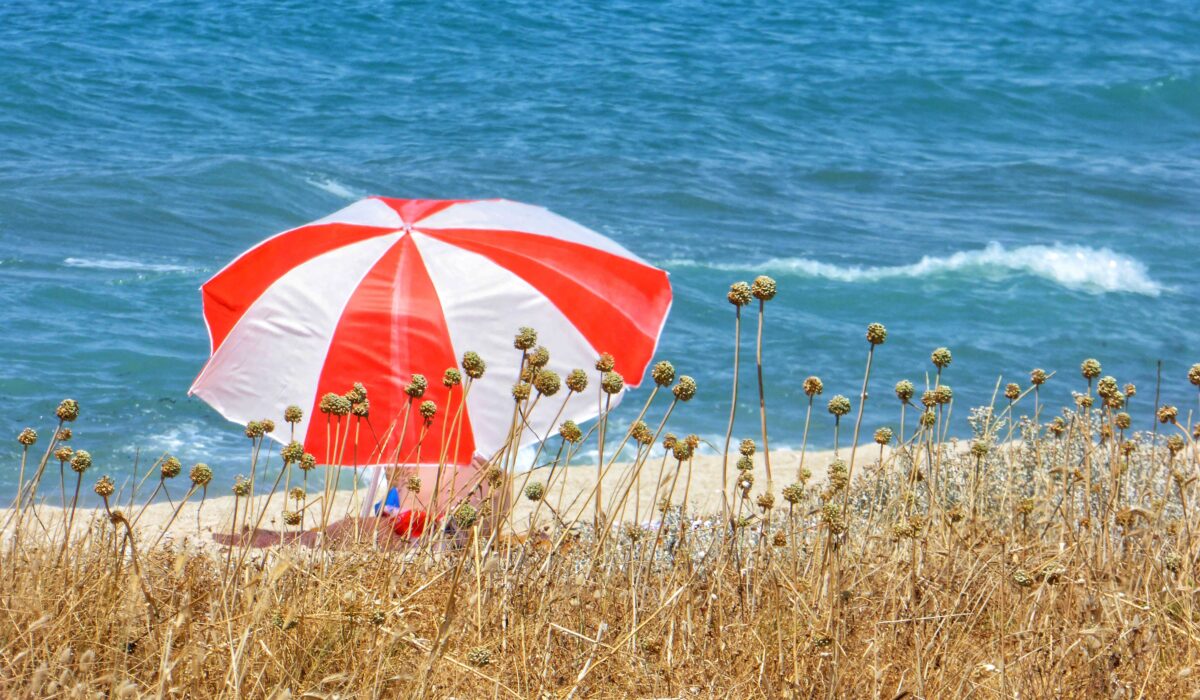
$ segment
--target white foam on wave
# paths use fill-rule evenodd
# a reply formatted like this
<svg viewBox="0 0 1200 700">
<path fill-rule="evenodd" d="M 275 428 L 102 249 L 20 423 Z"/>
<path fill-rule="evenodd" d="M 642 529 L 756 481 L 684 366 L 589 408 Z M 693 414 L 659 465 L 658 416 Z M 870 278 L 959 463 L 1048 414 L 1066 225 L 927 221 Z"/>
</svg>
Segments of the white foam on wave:
<svg viewBox="0 0 1200 700">
<path fill-rule="evenodd" d="M 1163 286 L 1151 278 L 1145 265 L 1137 259 L 1103 248 L 1069 245 L 1029 245 L 1009 249 L 994 241 L 983 249 L 957 252 L 943 257 L 926 256 L 912 264 L 892 266 L 842 266 L 805 258 L 774 258 L 755 265 L 722 263 L 710 264 L 686 260 L 673 260 L 666 263 L 667 268 L 697 266 L 730 271 L 759 271 L 771 274 L 795 274 L 850 283 L 869 282 L 898 278 L 921 278 L 976 270 L 986 272 L 1035 275 L 1070 289 L 1095 293 L 1128 292 L 1157 297 L 1165 290 Z"/>
<path fill-rule="evenodd" d="M 74 257 L 68 257 L 63 262 L 66 266 L 91 269 L 166 273 L 171 272 L 191 272 L 192 268 L 174 264 L 148 263 L 134 260 L 115 258 L 87 259 Z"/>
<path fill-rule="evenodd" d="M 361 199 L 364 195 L 356 192 L 338 181 L 328 178 L 308 178 L 305 182 L 319 189 L 335 196 L 350 200 L 354 200 Z"/>
</svg>

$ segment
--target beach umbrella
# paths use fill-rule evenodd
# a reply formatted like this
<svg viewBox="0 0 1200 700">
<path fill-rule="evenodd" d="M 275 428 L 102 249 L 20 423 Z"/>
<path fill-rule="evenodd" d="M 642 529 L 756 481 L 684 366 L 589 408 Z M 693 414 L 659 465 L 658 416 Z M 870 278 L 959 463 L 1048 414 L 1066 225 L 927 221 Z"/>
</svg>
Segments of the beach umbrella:
<svg viewBox="0 0 1200 700">
<path fill-rule="evenodd" d="M 513 347 L 518 327 L 533 327 L 551 354 L 547 367 L 563 376 L 574 368 L 586 369 L 592 382 L 588 392 L 562 403 L 568 392 L 537 402 L 521 442 L 528 443 L 552 434 L 554 415 L 579 422 L 598 416 L 596 359 L 609 352 L 628 386 L 638 386 L 651 360 L 672 299 L 668 275 L 603 235 L 539 207 L 505 200 L 406 200 L 372 196 L 319 220 L 268 238 L 236 259 L 201 286 L 204 316 L 210 334 L 211 356 L 189 391 L 235 423 L 282 416 L 287 405 L 301 405 L 305 417 L 295 425 L 296 439 L 322 462 L 348 465 L 413 460 L 419 444 L 423 461 L 469 464 L 475 454 L 489 455 L 503 447 L 510 432 L 521 351 Z M 357 450 L 344 449 L 346 431 L 319 408 L 326 393 L 345 394 L 355 382 L 363 382 L 369 394 L 369 416 L 356 428 Z M 472 385 L 457 430 L 450 429 L 464 394 L 461 386 L 444 386 L 443 371 L 457 367 L 468 350 L 487 362 L 487 374 Z M 405 390 L 415 373 L 426 376 L 429 385 L 419 402 L 431 399 L 439 409 L 431 425 L 420 419 L 399 420 L 411 400 Z M 289 440 L 288 428 L 280 427 L 274 437 Z"/>
</svg>

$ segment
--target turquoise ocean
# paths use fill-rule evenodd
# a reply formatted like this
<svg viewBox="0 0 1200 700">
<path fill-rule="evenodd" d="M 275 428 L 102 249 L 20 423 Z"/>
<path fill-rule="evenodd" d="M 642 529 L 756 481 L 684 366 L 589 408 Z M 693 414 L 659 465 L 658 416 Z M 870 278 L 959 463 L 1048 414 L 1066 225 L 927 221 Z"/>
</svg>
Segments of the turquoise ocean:
<svg viewBox="0 0 1200 700">
<path fill-rule="evenodd" d="M 765 351 L 772 445 L 798 445 L 806 404 L 800 381 L 818 373 L 831 394 L 858 394 L 869 322 L 882 321 L 891 335 L 878 353 L 865 426 L 896 425 L 899 410 L 890 388 L 901 377 L 923 383 L 931 349 L 949 345 L 960 435 L 967 406 L 989 403 L 998 379 L 1025 382 L 1032 366 L 1058 371 L 1045 396 L 1060 405 L 1082 386 L 1078 363 L 1094 355 L 1122 382 L 1136 381 L 1135 422 L 1148 429 L 1158 360 L 1163 360 L 1163 400 L 1194 409 L 1197 395 L 1184 376 L 1200 355 L 1200 17 L 1195 3 L 767 2 L 556 3 L 196 2 L 34 3 L 0 2 L 0 432 L 0 491 L 13 491 L 19 429 L 31 424 L 48 437 L 57 401 L 71 395 L 83 405 L 74 443 L 93 452 L 99 473 L 127 474 L 136 453 L 151 459 L 165 451 L 212 464 L 224 484 L 247 466 L 245 437 L 186 391 L 208 355 L 197 287 L 235 255 L 270 234 L 310 221 L 369 194 L 437 198 L 503 197 L 540 204 L 606 234 L 671 272 L 676 300 L 659 351 L 700 382 L 700 396 L 672 419 L 674 431 L 718 438 L 727 418 L 734 313 L 723 297 L 729 284 L 764 272 L 778 279 L 779 297 L 768 305 Z M 745 372 L 739 438 L 757 433 L 753 371 Z M 833 421 L 819 404 L 812 441 L 829 446 Z M 626 422 L 646 394 L 643 388 L 621 407 Z"/>
</svg>

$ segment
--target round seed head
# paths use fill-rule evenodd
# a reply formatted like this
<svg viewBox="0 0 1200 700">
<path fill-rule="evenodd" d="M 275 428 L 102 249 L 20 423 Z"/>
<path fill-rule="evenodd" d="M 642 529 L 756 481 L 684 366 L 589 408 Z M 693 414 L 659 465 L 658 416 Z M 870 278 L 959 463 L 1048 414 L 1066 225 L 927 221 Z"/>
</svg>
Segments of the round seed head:
<svg viewBox="0 0 1200 700">
<path fill-rule="evenodd" d="M 1176 407 L 1168 405 L 1163 405 L 1157 411 L 1156 415 L 1159 422 L 1165 424 L 1177 422 L 1178 409 Z"/>
<path fill-rule="evenodd" d="M 651 371 L 651 375 L 656 385 L 661 387 L 670 385 L 674 381 L 675 375 L 675 369 L 670 361 L 662 360 L 655 364 Z"/>
<path fill-rule="evenodd" d="M 57 447 L 54 453 L 55 458 L 62 462 L 67 462 L 72 458 L 73 452 L 72 448 L 68 446 Z"/>
<path fill-rule="evenodd" d="M 951 364 L 952 360 L 952 353 L 947 347 L 938 347 L 931 354 L 931 361 L 939 370 L 943 369 Z"/>
<path fill-rule="evenodd" d="M 671 449 L 675 459 L 679 461 L 684 461 L 692 457 L 693 453 L 693 447 L 685 440 L 676 440 Z"/>
<path fill-rule="evenodd" d="M 834 459 L 829 466 L 827 471 L 831 489 L 835 491 L 840 491 L 846 487 L 849 483 L 849 472 L 846 463 L 840 459 Z"/>
<path fill-rule="evenodd" d="M 305 453 L 303 444 L 297 441 L 291 441 L 281 449 L 281 455 L 285 464 L 298 463 L 303 457 Z"/>
<path fill-rule="evenodd" d="M 531 385 L 525 382 L 519 382 L 513 385 L 511 393 L 515 401 L 520 402 L 526 401 L 531 396 Z"/>
<path fill-rule="evenodd" d="M 82 450 L 76 450 L 72 456 L 70 463 L 72 470 L 78 473 L 83 473 L 92 466 L 92 458 L 89 452 Z"/>
<path fill-rule="evenodd" d="M 743 439 L 739 445 L 739 451 L 741 455 L 748 456 L 752 456 L 756 451 L 756 445 L 753 439 Z"/>
<path fill-rule="evenodd" d="M 1097 394 L 1106 399 L 1119 392 L 1119 386 L 1116 379 L 1110 375 L 1101 378 L 1097 383 Z"/>
<path fill-rule="evenodd" d="M 868 325 L 866 333 L 866 338 L 871 345 L 881 345 L 886 341 L 887 335 L 887 331 L 884 325 L 879 323 L 872 323 Z"/>
<path fill-rule="evenodd" d="M 1012 580 L 1019 586 L 1025 588 L 1033 586 L 1035 582 L 1034 578 L 1029 573 L 1022 569 L 1017 569 L 1012 574 Z"/>
<path fill-rule="evenodd" d="M 1009 401 L 1015 401 L 1020 397 L 1021 391 L 1020 386 L 1015 383 L 1008 383 L 1005 388 L 1004 395 Z"/>
<path fill-rule="evenodd" d="M 258 421 L 251 421 L 246 424 L 244 431 L 245 436 L 253 440 L 263 437 L 265 433 L 262 424 Z"/>
<path fill-rule="evenodd" d="M 667 433 L 664 437 L 662 443 L 665 450 L 672 450 L 675 444 L 678 440 L 676 436 L 672 433 Z"/>
<path fill-rule="evenodd" d="M 472 649 L 468 652 L 466 657 L 469 664 L 476 667 L 481 668 L 488 666 L 491 662 L 491 655 L 489 650 L 484 647 L 477 647 Z"/>
<path fill-rule="evenodd" d="M 778 548 L 786 546 L 788 542 L 786 532 L 779 530 L 775 532 L 772 538 L 772 545 Z"/>
<path fill-rule="evenodd" d="M 1091 395 L 1073 392 L 1073 395 L 1076 405 L 1082 409 L 1090 409 L 1094 404 L 1094 399 Z"/>
<path fill-rule="evenodd" d="M 1093 358 L 1088 358 L 1083 361 L 1080 366 L 1080 370 L 1083 377 L 1089 381 L 1100 376 L 1101 372 L 1101 365 L 1099 361 Z"/>
<path fill-rule="evenodd" d="M 971 450 L 971 454 L 977 458 L 983 458 L 990 452 L 990 445 L 985 441 L 977 440 L 972 443 L 970 450 Z"/>
<path fill-rule="evenodd" d="M 588 377 L 586 372 L 581 369 L 575 369 L 568 373 L 565 383 L 569 391 L 576 393 L 582 393 L 588 387 Z"/>
<path fill-rule="evenodd" d="M 419 406 L 419 412 L 426 422 L 432 421 L 437 412 L 437 404 L 431 400 L 424 400 Z"/>
<path fill-rule="evenodd" d="M 698 435 L 694 434 L 688 434 L 684 439 L 693 450 L 697 449 L 701 441 Z"/>
<path fill-rule="evenodd" d="M 915 388 L 912 382 L 908 380 L 900 380 L 895 386 L 894 390 L 897 397 L 901 402 L 907 404 L 913 397 L 915 393 Z"/>
<path fill-rule="evenodd" d="M 1173 455 L 1181 451 L 1185 445 L 1183 437 L 1177 434 L 1171 434 L 1167 440 L 1167 445 L 1169 452 Z"/>
<path fill-rule="evenodd" d="M 73 435 L 71 428 L 67 427 L 62 427 L 57 431 L 56 436 L 58 441 L 62 442 L 66 442 L 71 440 Z"/>
<path fill-rule="evenodd" d="M 768 491 L 761 494 L 757 497 L 756 501 L 759 507 L 765 511 L 772 509 L 775 503 L 775 498 L 773 493 Z"/>
<path fill-rule="evenodd" d="M 1118 391 L 1104 398 L 1105 406 L 1113 410 L 1120 410 L 1125 404 L 1125 396 L 1122 392 Z"/>
<path fill-rule="evenodd" d="M 753 470 L 754 466 L 753 458 L 748 455 L 744 455 L 739 457 L 736 463 L 736 466 L 739 471 L 748 471 Z"/>
<path fill-rule="evenodd" d="M 882 446 L 889 445 L 893 437 L 893 431 L 888 427 L 881 427 L 874 432 L 874 439 L 876 443 Z"/>
<path fill-rule="evenodd" d="M 846 530 L 846 525 L 839 506 L 834 503 L 826 503 L 822 508 L 822 521 L 829 529 L 832 534 L 843 534 Z"/>
<path fill-rule="evenodd" d="M 755 479 L 752 470 L 742 470 L 738 472 L 737 481 L 737 487 L 743 489 L 743 497 L 748 497 L 750 488 L 753 486 Z"/>
<path fill-rule="evenodd" d="M 1114 421 L 1118 428 L 1124 430 L 1129 429 L 1131 425 L 1131 417 L 1128 413 L 1123 412 L 1116 414 Z"/>
<path fill-rule="evenodd" d="M 803 383 L 803 391 L 810 398 L 823 393 L 823 382 L 818 376 L 808 376 Z"/>
<path fill-rule="evenodd" d="M 650 445 L 654 440 L 654 435 L 645 421 L 639 420 L 633 423 L 630 429 L 630 434 L 639 445 Z"/>
<path fill-rule="evenodd" d="M 548 397 L 554 395 L 560 390 L 562 383 L 559 375 L 552 370 L 542 369 L 536 376 L 533 383 L 538 392 Z"/>
<path fill-rule="evenodd" d="M 351 410 L 352 415 L 359 418 L 368 418 L 370 414 L 370 403 L 369 399 L 363 399 L 363 400 L 352 405 Z"/>
<path fill-rule="evenodd" d="M 1056 417 L 1048 424 L 1048 430 L 1057 437 L 1063 435 L 1066 429 L 1066 423 L 1062 417 Z"/>
<path fill-rule="evenodd" d="M 455 510 L 452 516 L 456 526 L 461 530 L 466 530 L 473 526 L 477 520 L 478 516 L 478 510 L 468 502 L 462 502 Z"/>
<path fill-rule="evenodd" d="M 68 422 L 72 422 L 78 418 L 79 414 L 79 405 L 76 400 L 68 398 L 61 401 L 56 410 L 56 415 L 61 421 Z"/>
<path fill-rule="evenodd" d="M 953 396 L 953 392 L 950 386 L 946 384 L 940 384 L 935 391 L 935 398 L 937 403 L 942 405 L 949 404 L 952 400 Z"/>
<path fill-rule="evenodd" d="M 27 447 L 34 445 L 36 443 L 38 436 L 37 432 L 32 428 L 26 427 L 17 435 L 17 440 L 20 445 Z"/>
<path fill-rule="evenodd" d="M 543 346 L 538 346 L 529 353 L 528 362 L 529 366 L 538 369 L 545 367 L 550 360 L 550 354 L 547 348 Z"/>
<path fill-rule="evenodd" d="M 1132 398 L 1136 395 L 1137 391 L 1136 386 L 1132 383 L 1128 383 L 1122 388 L 1127 398 Z"/>
<path fill-rule="evenodd" d="M 620 393 L 624 387 L 624 382 L 623 378 L 618 372 L 608 371 L 602 375 L 601 382 L 602 389 L 605 393 L 610 395 Z"/>
<path fill-rule="evenodd" d="M 262 419 L 260 423 L 265 434 L 273 433 L 275 431 L 276 425 L 274 421 L 270 419 Z"/>
<path fill-rule="evenodd" d="M 235 495 L 239 497 L 244 497 L 250 494 L 251 486 L 250 482 L 241 475 L 238 475 L 235 479 L 232 490 Z"/>
<path fill-rule="evenodd" d="M 559 426 L 559 434 L 564 440 L 571 443 L 575 443 L 582 439 L 582 432 L 578 425 L 573 420 L 566 420 Z"/>
<path fill-rule="evenodd" d="M 406 480 L 406 487 L 409 492 L 418 492 L 421 490 L 422 482 L 421 478 L 414 475 L 409 475 Z"/>
<path fill-rule="evenodd" d="M 1124 440 L 1121 445 L 1121 449 L 1124 455 L 1128 457 L 1135 451 L 1137 447 L 1136 443 L 1131 440 Z"/>
<path fill-rule="evenodd" d="M 763 302 L 773 299 L 777 292 L 777 286 L 775 280 L 768 276 L 764 275 L 756 277 L 751 286 L 751 294 L 757 299 Z"/>
<path fill-rule="evenodd" d="M 443 383 L 444 387 L 449 388 L 460 385 L 462 381 L 462 376 L 460 371 L 456 368 L 447 368 L 444 373 L 443 378 Z"/>
<path fill-rule="evenodd" d="M 179 459 L 173 456 L 167 456 L 162 461 L 160 465 L 160 473 L 163 479 L 170 479 L 179 476 L 182 470 L 182 465 Z"/>
<path fill-rule="evenodd" d="M 463 354 L 461 364 L 463 371 L 469 378 L 478 379 L 482 377 L 486 370 L 486 362 L 481 358 L 479 354 L 473 351 L 468 351 Z"/>
<path fill-rule="evenodd" d="M 306 492 L 302 487 L 298 486 L 292 488 L 289 492 L 289 496 L 295 501 L 299 502 L 303 502 L 306 498 Z"/>
<path fill-rule="evenodd" d="M 1200 387 L 1200 363 L 1196 363 L 1189 368 L 1188 375 L 1188 379 L 1191 384 Z"/>
<path fill-rule="evenodd" d="M 101 477 L 96 483 L 93 488 L 94 492 L 99 496 L 106 499 L 111 496 L 112 496 L 115 491 L 115 483 L 112 478 L 106 475 Z"/>
<path fill-rule="evenodd" d="M 752 298 L 751 286 L 742 280 L 731 285 L 727 294 L 727 298 L 730 303 L 738 307 L 745 306 L 749 304 Z"/>
<path fill-rule="evenodd" d="M 927 408 L 920 417 L 919 422 L 922 427 L 929 428 L 933 427 L 936 423 L 937 420 L 935 411 Z"/>
<path fill-rule="evenodd" d="M 831 398 L 827 405 L 828 412 L 839 418 L 849 413 L 851 409 L 851 404 L 848 398 L 843 395 L 838 394 Z"/>
<path fill-rule="evenodd" d="M 537 333 L 533 328 L 527 327 L 520 327 L 517 332 L 514 338 L 514 348 L 524 351 L 529 350 L 535 347 L 537 343 Z"/>
<path fill-rule="evenodd" d="M 686 402 L 691 400 L 695 396 L 697 389 L 697 384 L 695 380 L 688 375 L 681 375 L 672 390 L 673 394 L 679 401 Z"/>
<path fill-rule="evenodd" d="M 411 398 L 419 398 L 423 396 L 428 386 L 428 382 L 424 375 L 420 374 L 414 374 L 410 382 L 405 388 L 405 393 Z"/>
<path fill-rule="evenodd" d="M 299 526 L 303 520 L 303 511 L 298 511 L 290 510 L 284 512 L 283 517 L 284 523 L 289 526 Z"/>
<path fill-rule="evenodd" d="M 298 405 L 289 405 L 284 412 L 284 417 L 285 421 L 291 424 L 297 424 L 303 420 L 304 412 Z"/>
<path fill-rule="evenodd" d="M 493 466 L 488 468 L 485 474 L 485 478 L 488 484 L 493 488 L 498 488 L 504 483 L 505 477 L 504 470 L 497 466 Z"/>
<path fill-rule="evenodd" d="M 318 405 L 318 410 L 322 413 L 327 415 L 332 413 L 335 402 L 336 402 L 342 398 L 333 392 L 329 392 L 323 395 Z"/>
<path fill-rule="evenodd" d="M 1030 380 L 1032 385 L 1039 386 L 1045 383 L 1048 379 L 1048 375 L 1042 368 L 1034 368 L 1030 374 Z"/>
<path fill-rule="evenodd" d="M 598 358 L 595 364 L 595 369 L 603 373 L 612 372 L 615 366 L 615 359 L 610 353 L 604 352 Z"/>
<path fill-rule="evenodd" d="M 353 403 L 357 403 L 366 400 L 368 397 L 367 391 L 364 385 L 360 382 L 355 382 L 350 390 L 345 396 Z"/>
<path fill-rule="evenodd" d="M 794 505 L 800 503 L 803 499 L 803 494 L 804 488 L 802 484 L 798 483 L 793 483 L 782 490 L 783 499 L 788 503 Z"/>
<path fill-rule="evenodd" d="M 545 486 L 540 482 L 532 482 L 527 485 L 524 491 L 524 494 L 527 500 L 534 501 L 540 501 L 544 495 L 545 491 Z"/>
<path fill-rule="evenodd" d="M 190 469 L 189 476 L 190 481 L 196 486 L 201 487 L 205 487 L 213 480 L 213 471 L 207 464 L 201 463 L 197 463 Z"/>
<path fill-rule="evenodd" d="M 301 459 L 299 465 L 302 471 L 309 471 L 316 468 L 317 462 L 315 456 L 310 453 L 305 453 Z"/>
</svg>

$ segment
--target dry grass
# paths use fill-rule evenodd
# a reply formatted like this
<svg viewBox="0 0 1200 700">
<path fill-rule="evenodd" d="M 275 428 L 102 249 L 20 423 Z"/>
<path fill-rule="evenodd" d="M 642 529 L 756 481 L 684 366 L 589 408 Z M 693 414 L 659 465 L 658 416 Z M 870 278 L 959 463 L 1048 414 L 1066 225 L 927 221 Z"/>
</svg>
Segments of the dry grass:
<svg viewBox="0 0 1200 700">
<path fill-rule="evenodd" d="M 635 462 L 599 465 L 623 472 L 614 489 L 605 481 L 603 514 L 562 506 L 554 477 L 540 479 L 545 499 L 510 520 L 507 504 L 465 526 L 397 548 L 367 540 L 338 547 L 194 548 L 159 542 L 157 532 L 127 527 L 130 515 L 96 518 L 74 539 L 27 508 L 9 512 L 0 580 L 0 693 L 5 697 L 425 697 L 436 698 L 949 697 L 1184 698 L 1200 689 L 1195 532 L 1197 448 L 1184 418 L 1165 412 L 1158 434 L 1129 433 L 1120 414 L 1124 403 L 1098 375 L 1079 382 L 1081 399 L 1046 422 L 1034 386 L 1018 387 L 1002 405 L 970 411 L 971 440 L 950 440 L 953 396 L 937 390 L 949 368 L 939 359 L 925 412 L 919 390 L 895 433 L 844 450 L 825 478 L 790 482 L 798 464 L 776 460 L 770 483 L 761 451 L 748 459 L 753 469 L 728 478 L 728 501 L 703 521 L 687 510 L 691 454 L 684 439 L 664 452 L 660 446 L 671 409 L 647 402 L 648 432 L 608 436 L 609 444 L 641 441 Z M 654 527 L 639 526 L 622 506 L 622 486 L 640 478 L 660 484 L 665 517 Z M 522 494 L 528 487 L 509 450 L 495 457 L 491 478 Z M 52 440 L 44 461 L 22 465 L 26 485 L 54 461 Z M 845 420 L 860 429 L 862 396 Z M 591 504 L 595 493 L 566 494 Z M 565 463 L 570 443 L 550 462 Z"/>
</svg>

